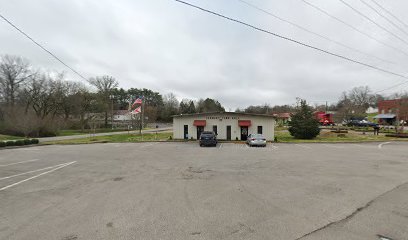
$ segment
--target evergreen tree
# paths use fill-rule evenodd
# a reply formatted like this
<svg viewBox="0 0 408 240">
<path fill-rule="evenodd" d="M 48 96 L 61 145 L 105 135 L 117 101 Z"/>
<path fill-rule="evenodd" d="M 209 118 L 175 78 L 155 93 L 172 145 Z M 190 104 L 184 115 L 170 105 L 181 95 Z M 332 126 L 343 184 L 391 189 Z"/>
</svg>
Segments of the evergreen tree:
<svg viewBox="0 0 408 240">
<path fill-rule="evenodd" d="M 305 100 L 300 100 L 300 106 L 292 116 L 291 120 L 289 124 L 289 131 L 292 136 L 298 139 L 312 139 L 319 135 L 320 131 L 319 124 L 318 120 L 315 118 L 312 110 L 310 106 L 308 106 Z"/>
</svg>

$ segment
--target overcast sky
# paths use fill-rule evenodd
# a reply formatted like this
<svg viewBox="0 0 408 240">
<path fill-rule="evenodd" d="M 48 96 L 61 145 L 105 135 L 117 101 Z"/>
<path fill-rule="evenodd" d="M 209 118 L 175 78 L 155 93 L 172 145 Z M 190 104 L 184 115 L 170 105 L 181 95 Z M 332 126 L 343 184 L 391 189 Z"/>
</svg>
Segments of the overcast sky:
<svg viewBox="0 0 408 240">
<path fill-rule="evenodd" d="M 405 80 L 400 78 L 330 56 L 194 9 L 171 0 L 35 0 L 0 0 L 0 13 L 6 17 L 86 77 L 91 77 L 105 74 L 114 76 L 123 88 L 148 88 L 164 94 L 172 92 L 180 99 L 209 97 L 217 99 L 228 109 L 266 103 L 273 105 L 294 103 L 297 96 L 312 102 L 322 101 L 336 102 L 342 92 L 357 86 L 367 85 L 375 92 Z M 408 52 L 408 27 L 401 25 L 403 32 L 378 15 L 359 0 L 344 0 L 402 39 L 398 39 L 354 12 L 338 0 L 307 0 L 400 51 L 381 44 L 324 15 L 299 0 L 245 0 L 282 18 L 289 20 L 303 27 L 354 48 L 371 56 L 356 52 L 296 28 L 237 0 L 185 0 L 187 1 L 279 34 L 392 71 L 407 75 L 408 56 L 400 52 Z M 68 79 L 78 81 L 82 80 L 4 22 L 0 20 L 0 54 L 20 55 L 30 60 L 32 65 L 55 71 L 65 71 Z M 374 0 L 408 24 L 408 0 Z M 407 84 L 383 93 L 408 90 Z M 372 0 L 363 0 L 374 6 Z M 391 16 L 387 15 L 398 24 Z"/>
</svg>

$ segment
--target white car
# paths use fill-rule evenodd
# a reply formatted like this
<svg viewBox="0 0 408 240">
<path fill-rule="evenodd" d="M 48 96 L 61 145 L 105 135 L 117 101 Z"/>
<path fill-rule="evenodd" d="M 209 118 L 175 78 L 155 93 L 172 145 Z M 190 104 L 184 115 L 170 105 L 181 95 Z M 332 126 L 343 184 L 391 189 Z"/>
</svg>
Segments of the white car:
<svg viewBox="0 0 408 240">
<path fill-rule="evenodd" d="M 259 146 L 266 147 L 267 141 L 266 143 L 266 138 L 261 134 L 250 134 L 247 139 L 247 143 L 250 147 L 255 146 Z"/>
</svg>

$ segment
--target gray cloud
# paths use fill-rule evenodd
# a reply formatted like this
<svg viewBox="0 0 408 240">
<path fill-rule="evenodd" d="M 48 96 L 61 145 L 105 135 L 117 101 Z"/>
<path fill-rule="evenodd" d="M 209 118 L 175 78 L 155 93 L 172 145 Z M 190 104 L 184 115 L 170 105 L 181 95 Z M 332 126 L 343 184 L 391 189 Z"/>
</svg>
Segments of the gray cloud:
<svg viewBox="0 0 408 240">
<path fill-rule="evenodd" d="M 253 104 L 291 104 L 297 96 L 313 101 L 336 101 L 342 92 L 356 86 L 369 85 L 373 91 L 398 83 L 402 79 L 344 61 L 250 29 L 184 6 L 171 0 L 141 1 L 122 0 L 114 1 L 81 0 L 63 1 L 44 0 L 38 1 L 20 0 L 8 1 L 2 0 L 1 13 L 8 17 L 16 24 L 87 77 L 104 74 L 115 76 L 120 82 L 121 87 L 149 88 L 164 93 L 173 92 L 180 98 L 192 98 L 211 97 L 216 98 L 228 108 L 244 107 Z M 252 3 L 314 31 L 375 56 L 391 60 L 397 64 L 390 64 L 352 51 L 316 37 L 284 23 L 235 0 L 218 1 L 214 0 L 203 1 L 191 0 L 191 2 L 295 39 L 372 64 L 404 74 L 407 57 L 369 39 L 307 6 L 299 0 L 278 1 L 246 0 Z M 0 21 L 1 54 L 11 54 L 20 55 L 30 59 L 33 65 L 59 71 L 66 71 L 69 79 L 81 80 L 6 24 Z M 309 0 L 335 15 L 389 44 L 408 51 L 407 46 L 375 26 L 369 23 L 336 0 Z M 400 0 L 389 2 L 377 0 L 406 22 L 405 12 L 408 8 L 408 2 Z M 358 1 L 349 1 L 356 7 L 408 41 L 408 37 L 394 28 Z M 388 92 L 407 90 L 406 85 Z"/>
</svg>

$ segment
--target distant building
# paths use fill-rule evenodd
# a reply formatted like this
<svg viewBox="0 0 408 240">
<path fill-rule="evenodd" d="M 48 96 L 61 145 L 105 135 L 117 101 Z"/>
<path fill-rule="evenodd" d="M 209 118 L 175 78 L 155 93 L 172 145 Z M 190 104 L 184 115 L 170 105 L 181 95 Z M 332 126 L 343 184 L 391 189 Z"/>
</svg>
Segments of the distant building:
<svg viewBox="0 0 408 240">
<path fill-rule="evenodd" d="M 367 115 L 368 114 L 378 113 L 379 111 L 379 109 L 377 108 L 369 107 L 366 111 Z"/>
<path fill-rule="evenodd" d="M 248 135 L 251 134 L 258 133 L 263 134 L 268 141 L 274 141 L 274 134 L 275 118 L 271 115 L 243 113 L 230 112 L 216 112 L 212 113 L 183 114 L 181 115 L 173 116 L 173 139 L 198 139 L 200 135 L 203 131 L 213 131 L 217 134 L 217 138 L 221 140 L 246 140 Z"/>
<path fill-rule="evenodd" d="M 285 112 L 287 113 L 274 113 L 273 115 L 276 119 L 277 124 L 281 125 L 285 125 L 289 123 L 291 119 L 291 113 Z"/>
<path fill-rule="evenodd" d="M 132 120 L 130 112 L 127 110 L 118 110 L 115 112 L 114 113 L 113 117 L 114 121 L 130 121 Z"/>
<path fill-rule="evenodd" d="M 395 124 L 396 119 L 399 118 L 398 119 L 407 121 L 408 119 L 408 99 L 395 99 L 391 100 L 387 100 L 379 101 L 378 104 L 378 113 L 380 113 L 373 118 L 380 120 L 379 121 L 379 123 L 384 124 L 388 124 L 392 125 Z"/>
</svg>

